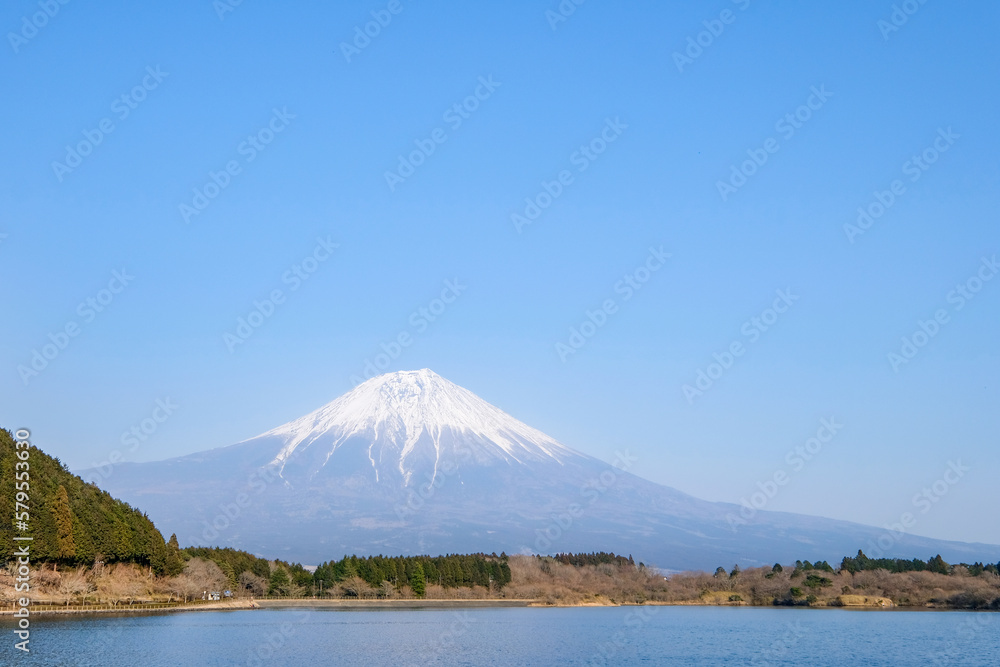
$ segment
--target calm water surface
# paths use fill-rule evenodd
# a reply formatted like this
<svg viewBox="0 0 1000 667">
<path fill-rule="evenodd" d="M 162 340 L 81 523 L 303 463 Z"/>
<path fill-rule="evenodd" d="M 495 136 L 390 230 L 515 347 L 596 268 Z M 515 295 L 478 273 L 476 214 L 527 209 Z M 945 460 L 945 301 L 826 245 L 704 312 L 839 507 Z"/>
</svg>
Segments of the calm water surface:
<svg viewBox="0 0 1000 667">
<path fill-rule="evenodd" d="M 8 616 L 1 621 L 0 664 L 61 666 L 288 665 L 623 665 L 1000 665 L 1000 614 L 961 612 L 901 612 L 748 608 L 680 607 L 634 607 L 626 608 L 530 608 L 392 611 L 276 610 L 176 613 L 151 616 L 33 617 L 30 656 L 14 649 L 13 626 Z"/>
</svg>

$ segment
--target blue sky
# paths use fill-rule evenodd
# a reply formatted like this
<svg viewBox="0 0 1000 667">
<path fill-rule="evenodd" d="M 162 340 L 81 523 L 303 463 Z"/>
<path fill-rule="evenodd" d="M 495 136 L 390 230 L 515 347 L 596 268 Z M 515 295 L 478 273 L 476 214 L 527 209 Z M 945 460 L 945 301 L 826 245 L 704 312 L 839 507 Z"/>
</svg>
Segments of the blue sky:
<svg viewBox="0 0 1000 667">
<path fill-rule="evenodd" d="M 882 525 L 912 512 L 917 535 L 1000 543 L 1000 525 L 981 517 L 1000 500 L 999 356 L 1000 280 L 984 280 L 1000 247 L 996 216 L 1000 182 L 995 4 L 908 3 L 904 22 L 890 2 L 584 3 L 559 22 L 557 1 L 453 4 L 426 2 L 240 4 L 225 11 L 207 1 L 171 8 L 70 2 L 45 18 L 38 3 L 17 0 L 2 9 L 3 158 L 0 162 L 0 307 L 5 316 L 0 379 L 0 423 L 33 430 L 34 443 L 78 469 L 102 462 L 117 450 L 128 460 L 154 460 L 238 442 L 305 413 L 345 392 L 370 360 L 392 370 L 428 367 L 573 447 L 609 461 L 625 447 L 639 458 L 640 475 L 708 499 L 740 502 L 781 470 L 790 478 L 764 506 Z M 125 447 L 121 436 L 167 401 L 177 408 L 136 446 Z M 844 427 L 799 467 L 795 453 L 831 417 Z M 232 343 L 256 302 L 263 313 L 248 337 Z M 401 335 L 411 342 L 391 360 L 375 357 Z M 436 303 L 448 281 L 460 287 L 451 304 Z M 859 207 L 882 214 L 854 231 Z M 891 361 L 917 333 L 912 359 Z M 717 376 L 696 395 L 699 370 Z M 942 482 L 950 461 L 969 469 Z M 736 342 L 743 350 L 730 364 L 723 353 Z M 651 262 L 650 247 L 671 257 Z M 934 501 L 916 502 L 926 487 Z"/>
</svg>

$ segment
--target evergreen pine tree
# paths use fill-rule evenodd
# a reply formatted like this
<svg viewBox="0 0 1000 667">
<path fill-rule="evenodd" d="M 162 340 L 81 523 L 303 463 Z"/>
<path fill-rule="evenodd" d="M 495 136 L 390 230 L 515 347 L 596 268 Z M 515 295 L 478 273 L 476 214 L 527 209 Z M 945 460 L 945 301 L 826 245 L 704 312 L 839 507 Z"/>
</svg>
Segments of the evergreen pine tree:
<svg viewBox="0 0 1000 667">
<path fill-rule="evenodd" d="M 283 595 L 287 594 L 290 581 L 285 569 L 279 566 L 273 572 L 270 579 L 269 595 Z"/>
<path fill-rule="evenodd" d="M 166 546 L 166 554 L 163 569 L 164 573 L 168 576 L 174 576 L 181 573 L 184 567 L 184 562 L 180 550 L 176 534 L 172 534 Z"/>
<path fill-rule="evenodd" d="M 424 570 L 421 564 L 417 563 L 410 580 L 410 584 L 414 594 L 418 597 L 424 597 L 426 590 L 426 582 Z"/>
<path fill-rule="evenodd" d="M 51 510 L 54 517 L 56 529 L 56 550 L 58 559 L 65 561 L 71 561 L 75 559 L 76 549 L 73 533 L 73 516 L 70 508 L 67 490 L 64 486 L 59 485 Z"/>
<path fill-rule="evenodd" d="M 939 553 L 938 555 L 928 561 L 928 571 L 944 574 L 949 574 L 949 566 L 942 558 Z"/>
</svg>

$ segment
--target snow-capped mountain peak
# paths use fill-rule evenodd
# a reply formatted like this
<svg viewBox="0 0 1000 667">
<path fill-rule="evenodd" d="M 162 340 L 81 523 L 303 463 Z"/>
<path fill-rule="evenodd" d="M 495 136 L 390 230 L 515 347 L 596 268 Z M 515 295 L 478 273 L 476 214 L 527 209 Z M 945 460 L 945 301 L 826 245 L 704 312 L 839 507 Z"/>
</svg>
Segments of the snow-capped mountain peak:
<svg viewBox="0 0 1000 667">
<path fill-rule="evenodd" d="M 331 462 L 337 463 L 336 452 L 355 443 L 364 443 L 368 459 L 378 481 L 396 470 L 406 485 L 419 468 L 427 467 L 433 478 L 442 462 L 473 459 L 480 464 L 546 462 L 561 464 L 567 459 L 582 456 L 545 434 L 519 421 L 467 390 L 443 378 L 429 369 L 389 373 L 371 379 L 315 411 L 252 439 L 278 439 L 282 444 L 272 463 L 280 466 L 283 473 L 286 467 L 304 468 L 310 477 Z"/>
</svg>

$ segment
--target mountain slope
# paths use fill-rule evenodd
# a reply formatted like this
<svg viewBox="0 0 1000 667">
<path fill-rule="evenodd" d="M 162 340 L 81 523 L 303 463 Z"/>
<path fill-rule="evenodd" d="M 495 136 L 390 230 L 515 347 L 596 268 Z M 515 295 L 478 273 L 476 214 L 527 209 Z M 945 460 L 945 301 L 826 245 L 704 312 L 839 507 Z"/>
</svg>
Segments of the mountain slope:
<svg viewBox="0 0 1000 667">
<path fill-rule="evenodd" d="M 432 480 L 437 476 L 439 466 L 460 456 L 470 457 L 477 465 L 547 463 L 559 463 L 579 455 L 546 435 L 520 422 L 468 391 L 426 370 L 395 373 L 374 378 L 316 411 L 263 434 L 253 440 L 270 439 L 283 443 L 271 464 L 276 465 L 282 478 L 293 471 L 298 475 L 315 475 L 324 470 L 338 450 L 350 448 L 352 443 L 362 441 L 376 481 L 411 486 L 420 473 L 429 471 Z"/>
<path fill-rule="evenodd" d="M 174 574 L 179 566 L 161 534 L 145 514 L 70 473 L 60 461 L 35 448 L 15 444 L 14 434 L 0 428 L 0 514 L 5 518 L 0 523 L 0 562 L 7 562 L 20 547 L 29 546 L 31 562 L 92 563 L 98 555 L 105 562 L 131 562 L 151 566 L 159 573 Z M 23 514 L 27 527 L 22 531 L 13 519 Z M 17 495 L 19 491 L 28 494 L 21 506 L 14 507 L 24 497 Z M 32 538 L 15 542 L 15 536 Z"/>
<path fill-rule="evenodd" d="M 885 530 L 841 521 L 762 511 L 745 524 L 732 521 L 740 515 L 737 505 L 706 502 L 631 474 L 640 465 L 624 451 L 612 465 L 577 452 L 517 420 L 464 389 L 426 370 L 390 373 L 372 379 L 316 411 L 236 445 L 160 462 L 118 465 L 101 486 L 147 510 L 152 519 L 187 543 L 226 545 L 264 555 L 318 563 L 343 554 L 485 552 L 617 551 L 669 569 L 713 568 L 720 563 L 760 564 L 799 559 L 836 559 L 863 548 L 867 553 L 906 557 L 942 554 L 948 561 L 1000 560 L 1000 547 L 947 542 L 907 535 L 888 536 Z"/>
</svg>

